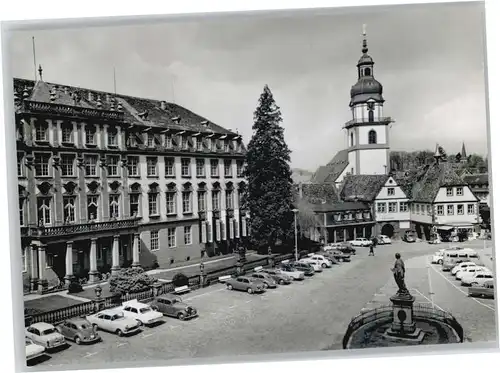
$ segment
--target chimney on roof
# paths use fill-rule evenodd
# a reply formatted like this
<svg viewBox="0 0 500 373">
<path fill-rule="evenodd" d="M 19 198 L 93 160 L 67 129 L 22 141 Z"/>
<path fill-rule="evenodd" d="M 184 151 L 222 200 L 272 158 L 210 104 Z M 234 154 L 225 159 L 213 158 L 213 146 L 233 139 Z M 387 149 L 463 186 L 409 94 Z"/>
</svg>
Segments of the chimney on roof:
<svg viewBox="0 0 500 373">
<path fill-rule="evenodd" d="M 63 89 L 64 89 L 64 93 L 67 95 L 69 95 L 69 89 L 66 85 Z"/>
<path fill-rule="evenodd" d="M 99 95 L 97 98 L 97 108 L 100 109 L 102 108 L 102 101 Z"/>
<path fill-rule="evenodd" d="M 29 92 L 27 87 L 25 86 L 23 90 L 23 94 L 22 95 L 23 99 L 27 99 L 29 96 Z"/>
<path fill-rule="evenodd" d="M 110 101 L 110 110 L 113 111 L 115 110 L 115 101 L 116 100 L 112 99 Z"/>
<path fill-rule="evenodd" d="M 118 101 L 117 109 L 118 111 L 122 111 L 123 109 L 123 107 L 121 101 Z"/>
<path fill-rule="evenodd" d="M 167 109 L 167 105 L 166 101 L 161 101 L 160 106 L 162 110 L 166 110 Z"/>
<path fill-rule="evenodd" d="M 93 96 L 92 92 L 89 91 L 88 94 L 88 101 L 91 102 L 93 101 Z"/>
<path fill-rule="evenodd" d="M 108 104 L 111 100 L 111 97 L 109 93 L 106 93 L 105 99 Z"/>
<path fill-rule="evenodd" d="M 52 102 L 56 100 L 57 96 L 56 96 L 57 94 L 57 92 L 54 86 L 50 91 L 50 101 L 52 101 Z"/>
<path fill-rule="evenodd" d="M 179 116 L 175 116 L 177 117 L 172 118 L 172 120 L 175 124 L 179 124 L 181 119 Z"/>
</svg>

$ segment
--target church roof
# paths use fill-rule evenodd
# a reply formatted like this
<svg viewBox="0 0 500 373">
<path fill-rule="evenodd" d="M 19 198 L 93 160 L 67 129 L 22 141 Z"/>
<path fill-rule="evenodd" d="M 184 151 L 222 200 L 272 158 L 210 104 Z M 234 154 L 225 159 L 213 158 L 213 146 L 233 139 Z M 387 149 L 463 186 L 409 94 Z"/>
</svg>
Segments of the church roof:
<svg viewBox="0 0 500 373">
<path fill-rule="evenodd" d="M 340 202 L 339 194 L 337 189 L 334 184 L 329 184 L 303 183 L 298 187 L 302 188 L 302 198 L 306 200 L 312 204 L 322 204 L 324 203 L 331 204 Z"/>
<path fill-rule="evenodd" d="M 36 81 L 14 78 L 14 91 L 17 98 L 22 97 L 28 101 L 57 105 L 63 105 L 70 107 L 84 108 L 103 111 L 120 111 L 123 116 L 123 121 L 127 123 L 152 127 L 166 127 L 174 129 L 206 133 L 226 134 L 237 136 L 238 134 L 222 127 L 191 111 L 177 104 L 153 99 L 135 97 L 90 89 L 47 82 L 40 80 Z M 17 99 L 18 109 L 19 111 L 21 100 Z"/>
<path fill-rule="evenodd" d="M 365 210 L 370 208 L 366 203 L 360 202 L 338 202 L 340 203 L 328 204 L 329 203 L 323 204 L 316 204 L 311 207 L 316 212 L 336 212 L 354 210 Z"/>
<path fill-rule="evenodd" d="M 386 182 L 389 176 L 387 175 L 347 175 L 344 180 L 344 185 L 341 192 L 341 199 L 345 201 L 359 201 L 372 202 L 376 197 L 380 190 Z"/>
<path fill-rule="evenodd" d="M 483 173 L 479 174 L 466 175 L 462 176 L 462 178 L 467 184 L 472 185 L 489 185 L 489 177 L 488 173 Z"/>
<path fill-rule="evenodd" d="M 348 153 L 347 148 L 338 152 L 327 165 L 319 167 L 316 171 L 311 178 L 311 183 L 335 183 L 335 182 L 349 164 L 348 157 Z"/>
</svg>

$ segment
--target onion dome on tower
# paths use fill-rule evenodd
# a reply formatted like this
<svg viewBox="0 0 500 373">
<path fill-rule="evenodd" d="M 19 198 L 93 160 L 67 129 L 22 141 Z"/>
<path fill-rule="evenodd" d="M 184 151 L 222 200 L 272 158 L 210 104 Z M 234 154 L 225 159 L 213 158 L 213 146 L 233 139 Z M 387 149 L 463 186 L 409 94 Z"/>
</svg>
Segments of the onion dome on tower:
<svg viewBox="0 0 500 373">
<path fill-rule="evenodd" d="M 372 57 L 367 54 L 368 50 L 365 30 L 363 30 L 363 43 L 362 52 L 363 54 L 359 60 L 357 65 L 358 71 L 358 82 L 352 87 L 350 92 L 351 96 L 350 106 L 367 102 L 369 100 L 382 103 L 384 102 L 382 95 L 383 89 L 382 84 L 377 81 L 374 77 L 374 63 Z"/>
</svg>

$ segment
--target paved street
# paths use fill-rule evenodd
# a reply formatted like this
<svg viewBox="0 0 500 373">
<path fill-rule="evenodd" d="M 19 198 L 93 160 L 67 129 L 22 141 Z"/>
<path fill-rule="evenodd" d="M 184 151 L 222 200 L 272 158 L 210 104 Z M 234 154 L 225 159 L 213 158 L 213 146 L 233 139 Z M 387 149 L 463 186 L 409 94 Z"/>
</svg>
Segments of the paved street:
<svg viewBox="0 0 500 373">
<path fill-rule="evenodd" d="M 305 280 L 271 290 L 263 295 L 250 295 L 246 293 L 226 290 L 223 285 L 216 285 L 185 295 L 184 300 L 198 308 L 200 315 L 197 319 L 183 322 L 168 318 L 164 324 L 153 328 L 146 328 L 138 335 L 122 338 L 101 331 L 103 342 L 95 345 L 87 346 L 72 345 L 66 350 L 52 354 L 50 359 L 39 364 L 43 366 L 77 365 L 82 369 L 88 364 L 112 362 L 163 360 L 178 358 L 205 357 L 320 350 L 341 348 L 341 341 L 350 319 L 359 313 L 361 309 L 389 303 L 388 297 L 396 292 L 390 269 L 393 264 L 395 252 L 400 252 L 407 265 L 407 285 L 420 303 L 432 303 L 437 307 L 450 311 L 463 325 L 468 341 L 490 341 L 496 338 L 494 301 L 468 298 L 465 290 L 447 273 L 442 273 L 437 265 L 429 265 L 431 253 L 448 244 L 437 245 L 397 243 L 376 248 L 376 256 L 368 257 L 368 249 L 360 249 L 350 263 L 343 263 Z M 482 242 L 463 245 L 469 247 L 482 248 Z"/>
</svg>

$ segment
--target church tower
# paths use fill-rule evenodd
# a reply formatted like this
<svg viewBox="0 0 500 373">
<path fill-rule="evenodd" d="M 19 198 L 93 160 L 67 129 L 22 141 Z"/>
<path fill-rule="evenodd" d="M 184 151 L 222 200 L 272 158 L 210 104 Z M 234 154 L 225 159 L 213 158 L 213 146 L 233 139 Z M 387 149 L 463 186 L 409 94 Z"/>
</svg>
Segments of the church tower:
<svg viewBox="0 0 500 373">
<path fill-rule="evenodd" d="M 383 109 L 384 100 L 382 95 L 383 87 L 374 77 L 374 61 L 368 54 L 365 25 L 363 25 L 363 38 L 362 55 L 357 64 L 358 76 L 358 81 L 351 89 L 350 93 L 351 97 L 350 106 L 352 113 L 352 119 L 343 126 L 347 133 L 348 168 L 347 172 L 356 175 L 365 175 L 386 174 L 390 173 L 389 164 L 389 152 L 390 148 L 389 135 L 389 125 L 393 119 L 384 116 Z"/>
</svg>

